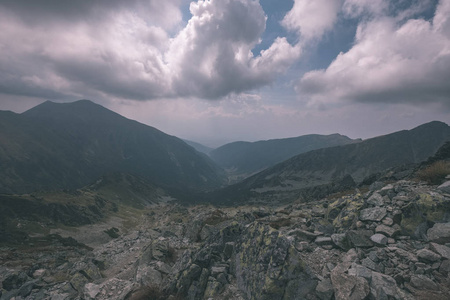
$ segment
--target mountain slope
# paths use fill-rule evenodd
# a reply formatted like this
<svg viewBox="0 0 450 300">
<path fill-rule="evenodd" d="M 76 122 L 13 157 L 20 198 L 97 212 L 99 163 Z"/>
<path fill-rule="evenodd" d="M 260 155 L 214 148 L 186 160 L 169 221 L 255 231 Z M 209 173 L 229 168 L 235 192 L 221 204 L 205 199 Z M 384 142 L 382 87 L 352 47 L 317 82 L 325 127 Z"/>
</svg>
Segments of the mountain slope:
<svg viewBox="0 0 450 300">
<path fill-rule="evenodd" d="M 422 125 L 411 130 L 406 130 L 366 140 L 359 143 L 320 149 L 301 154 L 263 171 L 239 183 L 216 192 L 212 197 L 224 202 L 233 201 L 263 200 L 274 201 L 300 198 L 306 190 L 309 194 L 314 187 L 332 186 L 344 183 L 350 187 L 354 181 L 357 185 L 370 175 L 398 166 L 422 162 L 435 153 L 446 141 L 450 140 L 450 128 L 447 124 L 435 121 Z"/>
<path fill-rule="evenodd" d="M 210 157 L 220 166 L 226 170 L 231 176 L 246 177 L 274 165 L 290 158 L 296 155 L 317 149 L 322 148 L 353 143 L 361 140 L 354 140 L 339 134 L 323 135 L 312 134 L 293 138 L 277 139 L 263 141 L 253 142 L 236 142 L 227 144 L 216 149 L 210 152 Z"/>
<path fill-rule="evenodd" d="M 22 193 L 42 189 L 74 189 L 91 183 L 101 176 L 116 172 L 129 173 L 146 179 L 155 184 L 183 189 L 192 189 L 203 190 L 219 187 L 223 182 L 223 173 L 213 162 L 176 137 L 168 135 L 152 127 L 128 119 L 88 100 L 82 100 L 72 103 L 61 104 L 46 102 L 21 114 L 6 112 L 0 113 L 0 162 L 2 166 L 0 173 L 0 193 Z"/>
<path fill-rule="evenodd" d="M 183 139 L 183 141 L 192 147 L 199 152 L 203 153 L 207 155 L 214 149 L 202 144 L 192 141 Z"/>
</svg>

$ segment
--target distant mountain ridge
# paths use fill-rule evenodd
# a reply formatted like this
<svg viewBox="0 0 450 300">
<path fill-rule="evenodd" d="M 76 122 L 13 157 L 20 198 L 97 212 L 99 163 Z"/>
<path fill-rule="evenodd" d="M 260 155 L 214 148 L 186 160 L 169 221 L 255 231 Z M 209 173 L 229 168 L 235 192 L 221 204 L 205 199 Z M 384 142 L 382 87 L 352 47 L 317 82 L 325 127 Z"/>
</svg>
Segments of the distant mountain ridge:
<svg viewBox="0 0 450 300">
<path fill-rule="evenodd" d="M 348 144 L 361 141 L 360 139 L 354 140 L 339 134 L 323 135 L 311 134 L 297 137 L 253 142 L 235 142 L 227 144 L 213 150 L 209 153 L 210 157 L 220 166 L 226 170 L 231 176 L 240 177 L 246 177 L 260 171 L 286 160 L 296 155 L 310 151 L 322 148 Z"/>
<path fill-rule="evenodd" d="M 61 189 L 70 189 L 82 187 L 109 173 L 121 172 L 144 178 L 155 184 L 180 189 L 205 190 L 220 187 L 224 181 L 224 173 L 212 161 L 176 137 L 168 135 L 154 128 L 126 118 L 88 100 L 82 100 L 70 103 L 60 103 L 46 102 L 20 114 L 8 112 L 0 112 L 0 162 L 2 166 L 0 170 L 0 193 L 24 193 L 36 190 Z"/>
<path fill-rule="evenodd" d="M 357 143 L 320 149 L 301 154 L 276 165 L 248 178 L 241 182 L 216 192 L 210 198 L 216 198 L 218 202 L 226 203 L 230 201 L 260 201 L 273 202 L 298 199 L 303 196 L 305 191 L 311 192 L 312 188 L 328 185 L 331 186 L 344 183 L 349 185 L 358 184 L 371 175 L 398 166 L 420 163 L 433 155 L 446 142 L 450 140 L 450 127 L 445 123 L 434 121 L 422 125 L 410 130 L 405 130 L 386 135 L 373 138 Z"/>
</svg>

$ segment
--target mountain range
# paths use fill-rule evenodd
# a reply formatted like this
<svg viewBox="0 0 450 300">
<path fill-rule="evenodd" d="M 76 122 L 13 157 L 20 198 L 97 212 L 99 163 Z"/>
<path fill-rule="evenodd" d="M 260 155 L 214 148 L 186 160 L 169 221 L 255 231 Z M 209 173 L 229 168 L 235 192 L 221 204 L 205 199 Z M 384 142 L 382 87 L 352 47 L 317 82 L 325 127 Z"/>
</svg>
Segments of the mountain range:
<svg viewBox="0 0 450 300">
<path fill-rule="evenodd" d="M 434 154 L 445 142 L 450 140 L 450 128 L 447 124 L 436 121 L 421 125 L 411 130 L 405 130 L 366 140 L 354 140 L 340 134 L 324 135 L 307 135 L 293 138 L 253 142 L 236 142 L 213 149 L 163 133 L 157 129 L 126 118 L 88 100 L 82 100 L 71 103 L 60 103 L 46 102 L 20 114 L 0 110 L 0 194 L 21 194 L 43 191 L 73 190 L 94 187 L 95 192 L 105 198 L 121 195 L 122 201 L 136 200 L 140 206 L 172 197 L 190 202 L 198 199 L 216 203 L 259 201 L 273 202 L 298 199 L 310 195 L 322 196 L 343 188 L 351 188 L 370 181 L 373 176 L 391 168 L 420 163 Z"/>
<path fill-rule="evenodd" d="M 323 148 L 353 143 L 361 141 L 360 139 L 354 140 L 339 134 L 323 135 L 312 134 L 292 138 L 274 139 L 265 141 L 249 142 L 242 142 L 244 141 L 230 143 L 213 150 L 209 154 L 212 159 L 220 166 L 226 170 L 229 175 L 236 181 L 240 180 L 299 154 L 318 149 Z"/>
<path fill-rule="evenodd" d="M 445 142 L 450 140 L 450 127 L 445 123 L 434 121 L 417 127 L 411 130 L 405 130 L 386 135 L 373 138 L 357 143 L 319 149 L 298 155 L 252 176 L 234 185 L 227 187 L 208 196 L 214 199 L 219 203 L 250 201 L 260 201 L 275 203 L 281 201 L 301 199 L 315 194 L 319 197 L 323 197 L 328 193 L 344 188 L 354 187 L 364 182 L 370 183 L 370 178 L 376 174 L 392 168 L 420 163 L 434 154 Z"/>
<path fill-rule="evenodd" d="M 166 134 L 154 128 L 126 118 L 88 100 L 82 100 L 71 103 L 60 103 L 46 102 L 20 114 L 4 111 L 0 113 L 0 193 L 26 193 L 38 190 L 76 189 L 92 183 L 105 174 L 116 173 L 127 173 L 141 177 L 163 187 L 179 189 L 205 190 L 220 187 L 225 181 L 225 174 L 209 158 L 197 151 L 178 138 Z"/>
</svg>

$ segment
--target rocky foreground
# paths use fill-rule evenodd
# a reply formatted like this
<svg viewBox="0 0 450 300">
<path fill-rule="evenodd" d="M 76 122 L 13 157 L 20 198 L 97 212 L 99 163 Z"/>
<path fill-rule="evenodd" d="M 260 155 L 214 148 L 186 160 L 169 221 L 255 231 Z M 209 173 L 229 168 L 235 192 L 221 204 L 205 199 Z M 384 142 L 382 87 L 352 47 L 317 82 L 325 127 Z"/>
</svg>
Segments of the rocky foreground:
<svg viewBox="0 0 450 300">
<path fill-rule="evenodd" d="M 114 227 L 95 233 L 93 228 L 31 238 L 26 245 L 0 247 L 0 299 L 209 299 L 346 299 L 450 299 L 450 181 L 437 188 L 411 181 L 399 181 L 391 184 L 375 182 L 367 192 L 359 192 L 338 198 L 323 199 L 312 203 L 296 203 L 282 207 L 224 207 L 198 206 L 190 207 L 168 204 L 151 207 L 135 227 L 127 231 Z"/>
</svg>

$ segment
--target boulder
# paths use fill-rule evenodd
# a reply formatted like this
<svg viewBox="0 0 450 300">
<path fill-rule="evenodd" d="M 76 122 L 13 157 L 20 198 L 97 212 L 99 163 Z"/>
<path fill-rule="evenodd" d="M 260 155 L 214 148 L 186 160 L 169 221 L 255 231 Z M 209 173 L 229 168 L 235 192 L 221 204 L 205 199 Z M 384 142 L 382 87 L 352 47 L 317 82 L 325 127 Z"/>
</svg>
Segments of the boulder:
<svg viewBox="0 0 450 300">
<path fill-rule="evenodd" d="M 384 201 L 382 196 L 379 193 L 375 192 L 368 198 L 367 203 L 374 206 L 382 206 L 384 205 Z"/>
<path fill-rule="evenodd" d="M 362 277 L 366 279 L 370 282 L 370 279 L 371 281 L 373 271 L 364 266 L 354 263 L 353 263 L 351 267 L 348 271 L 348 274 L 351 275 L 359 277 Z"/>
<path fill-rule="evenodd" d="M 418 259 L 425 262 L 435 262 L 440 260 L 441 258 L 441 256 L 427 249 L 422 249 L 417 252 Z"/>
<path fill-rule="evenodd" d="M 99 294 L 101 286 L 96 284 L 91 283 L 87 283 L 84 288 L 84 298 L 87 299 L 95 299 L 98 294 Z"/>
<path fill-rule="evenodd" d="M 438 187 L 437 189 L 445 193 L 446 193 L 450 194 L 450 181 L 447 181 L 445 182 L 439 186 Z"/>
<path fill-rule="evenodd" d="M 331 280 L 328 278 L 324 278 L 323 280 L 319 281 L 316 287 L 315 293 L 317 297 L 321 300 L 331 300 L 334 293 L 333 286 Z"/>
<path fill-rule="evenodd" d="M 19 273 L 14 273 L 8 276 L 3 280 L 2 284 L 4 289 L 8 291 L 12 291 L 11 290 L 20 288 L 23 284 L 32 279 L 24 272 L 17 272 Z"/>
<path fill-rule="evenodd" d="M 352 247 L 350 242 L 347 237 L 345 233 L 340 234 L 338 233 L 336 234 L 332 234 L 331 237 L 332 240 L 335 245 L 343 250 L 347 251 Z"/>
<path fill-rule="evenodd" d="M 317 237 L 315 241 L 316 244 L 321 246 L 324 245 L 332 245 L 333 243 L 332 238 L 330 237 Z"/>
<path fill-rule="evenodd" d="M 379 245 L 383 245 L 383 246 L 387 244 L 388 240 L 386 236 L 380 233 L 376 233 L 370 237 L 371 241 Z"/>
<path fill-rule="evenodd" d="M 281 299 L 304 299 L 310 293 L 314 292 L 317 284 L 316 280 L 296 249 L 292 245 L 287 238 L 281 235 L 279 231 L 273 229 L 267 225 L 259 223 L 252 223 L 242 234 L 242 236 L 235 245 L 236 252 L 234 265 L 235 265 L 235 275 L 239 289 L 245 293 L 249 299 L 266 299 L 270 300 Z"/>
<path fill-rule="evenodd" d="M 371 296 L 375 299 L 385 300 L 392 299 L 399 299 L 398 290 L 396 282 L 391 276 L 386 275 L 376 272 L 372 272 L 372 278 L 370 286 L 370 290 Z"/>
<path fill-rule="evenodd" d="M 412 275 L 411 277 L 410 284 L 414 287 L 419 290 L 431 290 L 435 291 L 439 290 L 439 289 L 438 285 L 429 278 L 424 275 Z"/>
<path fill-rule="evenodd" d="M 354 276 L 343 273 L 331 272 L 331 280 L 332 282 L 336 300 L 360 300 L 364 299 L 369 295 L 370 289 L 368 282 L 365 278 L 359 277 Z"/>
<path fill-rule="evenodd" d="M 375 232 L 384 234 L 389 237 L 393 237 L 399 234 L 401 230 L 400 226 L 396 224 L 393 226 L 387 226 L 383 224 L 382 225 L 378 225 L 375 230 Z"/>
<path fill-rule="evenodd" d="M 367 208 L 360 211 L 360 215 L 359 217 L 361 221 L 380 221 L 386 216 L 387 212 L 386 208 L 382 207 L 375 207 L 373 208 Z"/>
<path fill-rule="evenodd" d="M 450 260 L 450 247 L 449 247 L 435 243 L 430 243 L 430 249 L 438 254 L 444 258 Z"/>
<path fill-rule="evenodd" d="M 347 239 L 349 240 L 350 244 L 354 246 L 355 247 L 361 247 L 363 248 L 368 247 L 372 247 L 374 243 L 370 240 L 370 236 L 372 236 L 372 231 L 364 230 L 352 230 L 347 232 Z"/>
<path fill-rule="evenodd" d="M 427 234 L 429 241 L 441 244 L 449 243 L 450 241 L 450 223 L 436 223 L 432 228 L 428 229 Z"/>
</svg>

